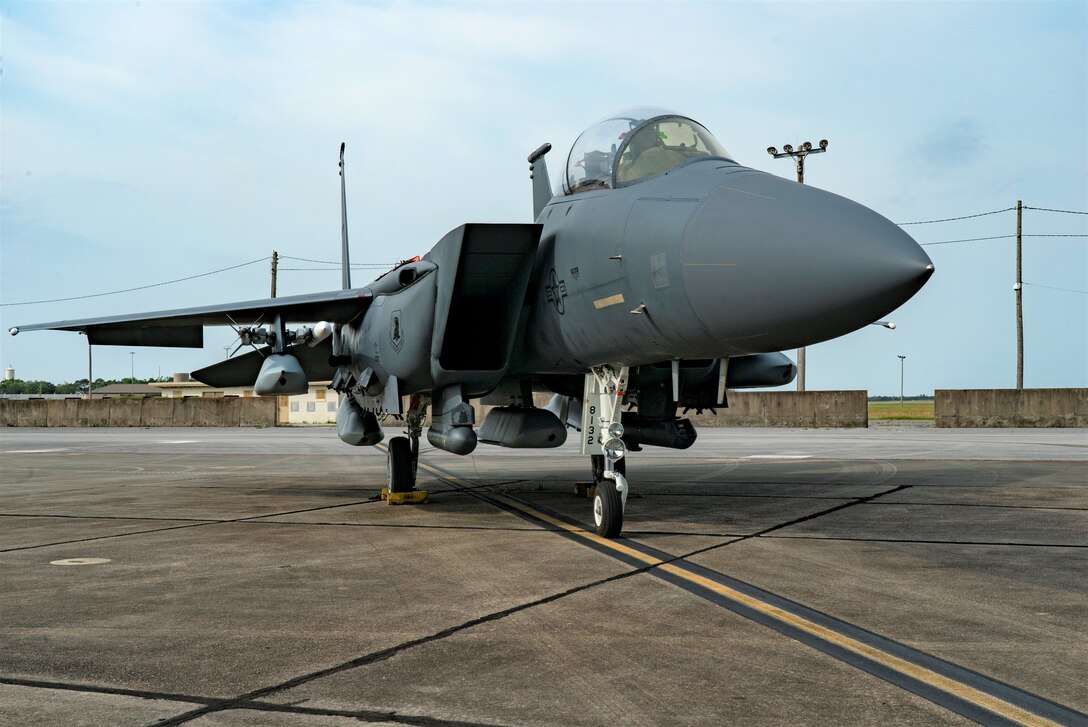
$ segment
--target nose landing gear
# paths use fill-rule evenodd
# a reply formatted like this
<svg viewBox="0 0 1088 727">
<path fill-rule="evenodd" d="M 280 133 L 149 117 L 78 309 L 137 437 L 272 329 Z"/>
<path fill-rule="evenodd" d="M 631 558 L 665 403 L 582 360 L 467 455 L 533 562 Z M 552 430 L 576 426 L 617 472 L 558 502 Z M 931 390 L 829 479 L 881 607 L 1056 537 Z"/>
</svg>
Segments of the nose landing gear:
<svg viewBox="0 0 1088 727">
<path fill-rule="evenodd" d="M 596 488 L 593 500 L 593 517 L 597 534 L 609 538 L 617 537 L 622 529 L 625 505 L 629 489 L 625 476 L 624 456 L 627 451 L 622 441 L 621 406 L 626 390 L 628 366 L 606 366 L 595 367 L 586 376 L 582 420 L 582 455 L 590 455 Z"/>
</svg>

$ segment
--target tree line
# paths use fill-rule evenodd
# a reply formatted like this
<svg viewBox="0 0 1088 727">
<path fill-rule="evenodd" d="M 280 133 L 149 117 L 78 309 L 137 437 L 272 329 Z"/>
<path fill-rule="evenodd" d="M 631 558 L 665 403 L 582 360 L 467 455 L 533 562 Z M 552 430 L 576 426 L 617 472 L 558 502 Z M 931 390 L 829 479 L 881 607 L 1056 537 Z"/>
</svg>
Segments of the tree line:
<svg viewBox="0 0 1088 727">
<path fill-rule="evenodd" d="M 15 379 L 0 381 L 0 395 L 19 394 L 39 395 L 50 394 L 62 394 L 81 395 L 87 393 L 88 380 L 84 378 L 69 382 L 57 384 L 48 381 Z M 121 379 L 110 379 L 96 378 L 92 387 L 97 390 L 102 387 L 113 384 L 145 384 L 161 381 L 169 381 L 169 378 L 158 378 L 142 379 L 127 377 Z"/>
</svg>

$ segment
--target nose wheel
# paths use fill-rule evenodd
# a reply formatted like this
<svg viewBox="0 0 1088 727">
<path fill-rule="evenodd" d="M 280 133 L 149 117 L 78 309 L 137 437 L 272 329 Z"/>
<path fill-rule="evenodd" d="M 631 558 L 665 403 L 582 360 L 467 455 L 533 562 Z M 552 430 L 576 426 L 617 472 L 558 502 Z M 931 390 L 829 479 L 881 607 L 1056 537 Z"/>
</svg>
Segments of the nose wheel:
<svg viewBox="0 0 1088 727">
<path fill-rule="evenodd" d="M 624 366 L 595 366 L 586 377 L 582 417 L 582 453 L 590 456 L 594 479 L 596 485 L 592 502 L 592 512 L 596 533 L 607 538 L 617 537 L 622 529 L 625 505 L 629 488 L 625 477 L 625 447 L 622 440 L 623 432 L 620 407 L 626 394 L 628 368 Z"/>
<path fill-rule="evenodd" d="M 622 499 L 615 483 L 607 479 L 597 484 L 593 501 L 593 517 L 597 534 L 607 538 L 614 538 L 620 534 L 623 524 L 623 504 Z"/>
</svg>

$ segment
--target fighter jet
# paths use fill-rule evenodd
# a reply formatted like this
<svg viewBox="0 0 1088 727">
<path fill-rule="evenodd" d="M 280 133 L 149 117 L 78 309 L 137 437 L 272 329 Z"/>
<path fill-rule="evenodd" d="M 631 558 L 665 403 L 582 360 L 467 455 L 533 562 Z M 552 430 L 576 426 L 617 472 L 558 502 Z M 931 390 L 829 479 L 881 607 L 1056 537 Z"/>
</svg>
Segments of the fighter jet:
<svg viewBox="0 0 1088 727">
<path fill-rule="evenodd" d="M 682 449 L 692 446 L 697 432 L 681 412 L 727 407 L 727 390 L 789 384 L 797 369 L 781 351 L 831 340 L 877 321 L 915 295 L 935 269 L 920 245 L 887 218 L 849 199 L 743 166 L 700 123 L 674 112 L 646 109 L 609 116 L 580 135 L 567 155 L 559 183 L 553 188 L 545 159 L 550 143 L 530 154 L 535 223 L 465 224 L 451 231 L 423 256 L 402 263 L 362 288 L 350 286 L 346 214 L 343 219 L 343 289 L 313 294 L 137 314 L 20 326 L 10 331 L 51 330 L 83 331 L 92 345 L 203 347 L 203 326 L 232 325 L 252 351 L 193 372 L 192 378 L 213 386 L 252 385 L 257 395 L 286 395 L 306 392 L 309 382 L 326 380 L 340 394 L 336 433 L 349 445 L 376 446 L 384 439 L 380 421 L 393 416 L 407 432 L 388 441 L 388 493 L 413 492 L 423 424 L 430 445 L 462 456 L 473 452 L 479 443 L 516 448 L 558 448 L 575 431 L 596 483 L 591 509 L 597 534 L 619 536 L 629 485 L 625 475 L 627 454 L 646 445 Z M 477 429 L 472 400 L 494 405 Z M 553 394 L 547 408 L 534 407 L 535 390 Z M 340 158 L 342 203 L 345 196 L 343 145 Z"/>
</svg>

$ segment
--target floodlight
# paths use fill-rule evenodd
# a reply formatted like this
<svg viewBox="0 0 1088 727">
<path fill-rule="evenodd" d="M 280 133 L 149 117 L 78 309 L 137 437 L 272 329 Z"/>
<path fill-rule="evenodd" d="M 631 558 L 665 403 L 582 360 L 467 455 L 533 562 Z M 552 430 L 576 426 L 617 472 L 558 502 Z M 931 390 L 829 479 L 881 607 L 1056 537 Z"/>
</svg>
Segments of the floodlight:
<svg viewBox="0 0 1088 727">
<path fill-rule="evenodd" d="M 825 149 L 825 151 L 828 146 L 828 140 L 824 139 L 819 142 L 820 149 Z"/>
<path fill-rule="evenodd" d="M 793 151 L 793 146 L 789 144 L 783 146 L 783 148 L 786 153 L 792 153 Z"/>
<path fill-rule="evenodd" d="M 767 152 L 772 155 L 776 155 L 778 152 L 776 148 L 772 146 L 767 148 Z"/>
<path fill-rule="evenodd" d="M 812 148 L 812 143 L 807 141 L 802 145 L 802 149 L 805 151 L 810 151 Z"/>
<path fill-rule="evenodd" d="M 605 455 L 609 460 L 614 462 L 619 460 L 624 456 L 626 449 L 622 440 L 617 438 L 613 438 L 605 441 L 603 446 Z"/>
</svg>

